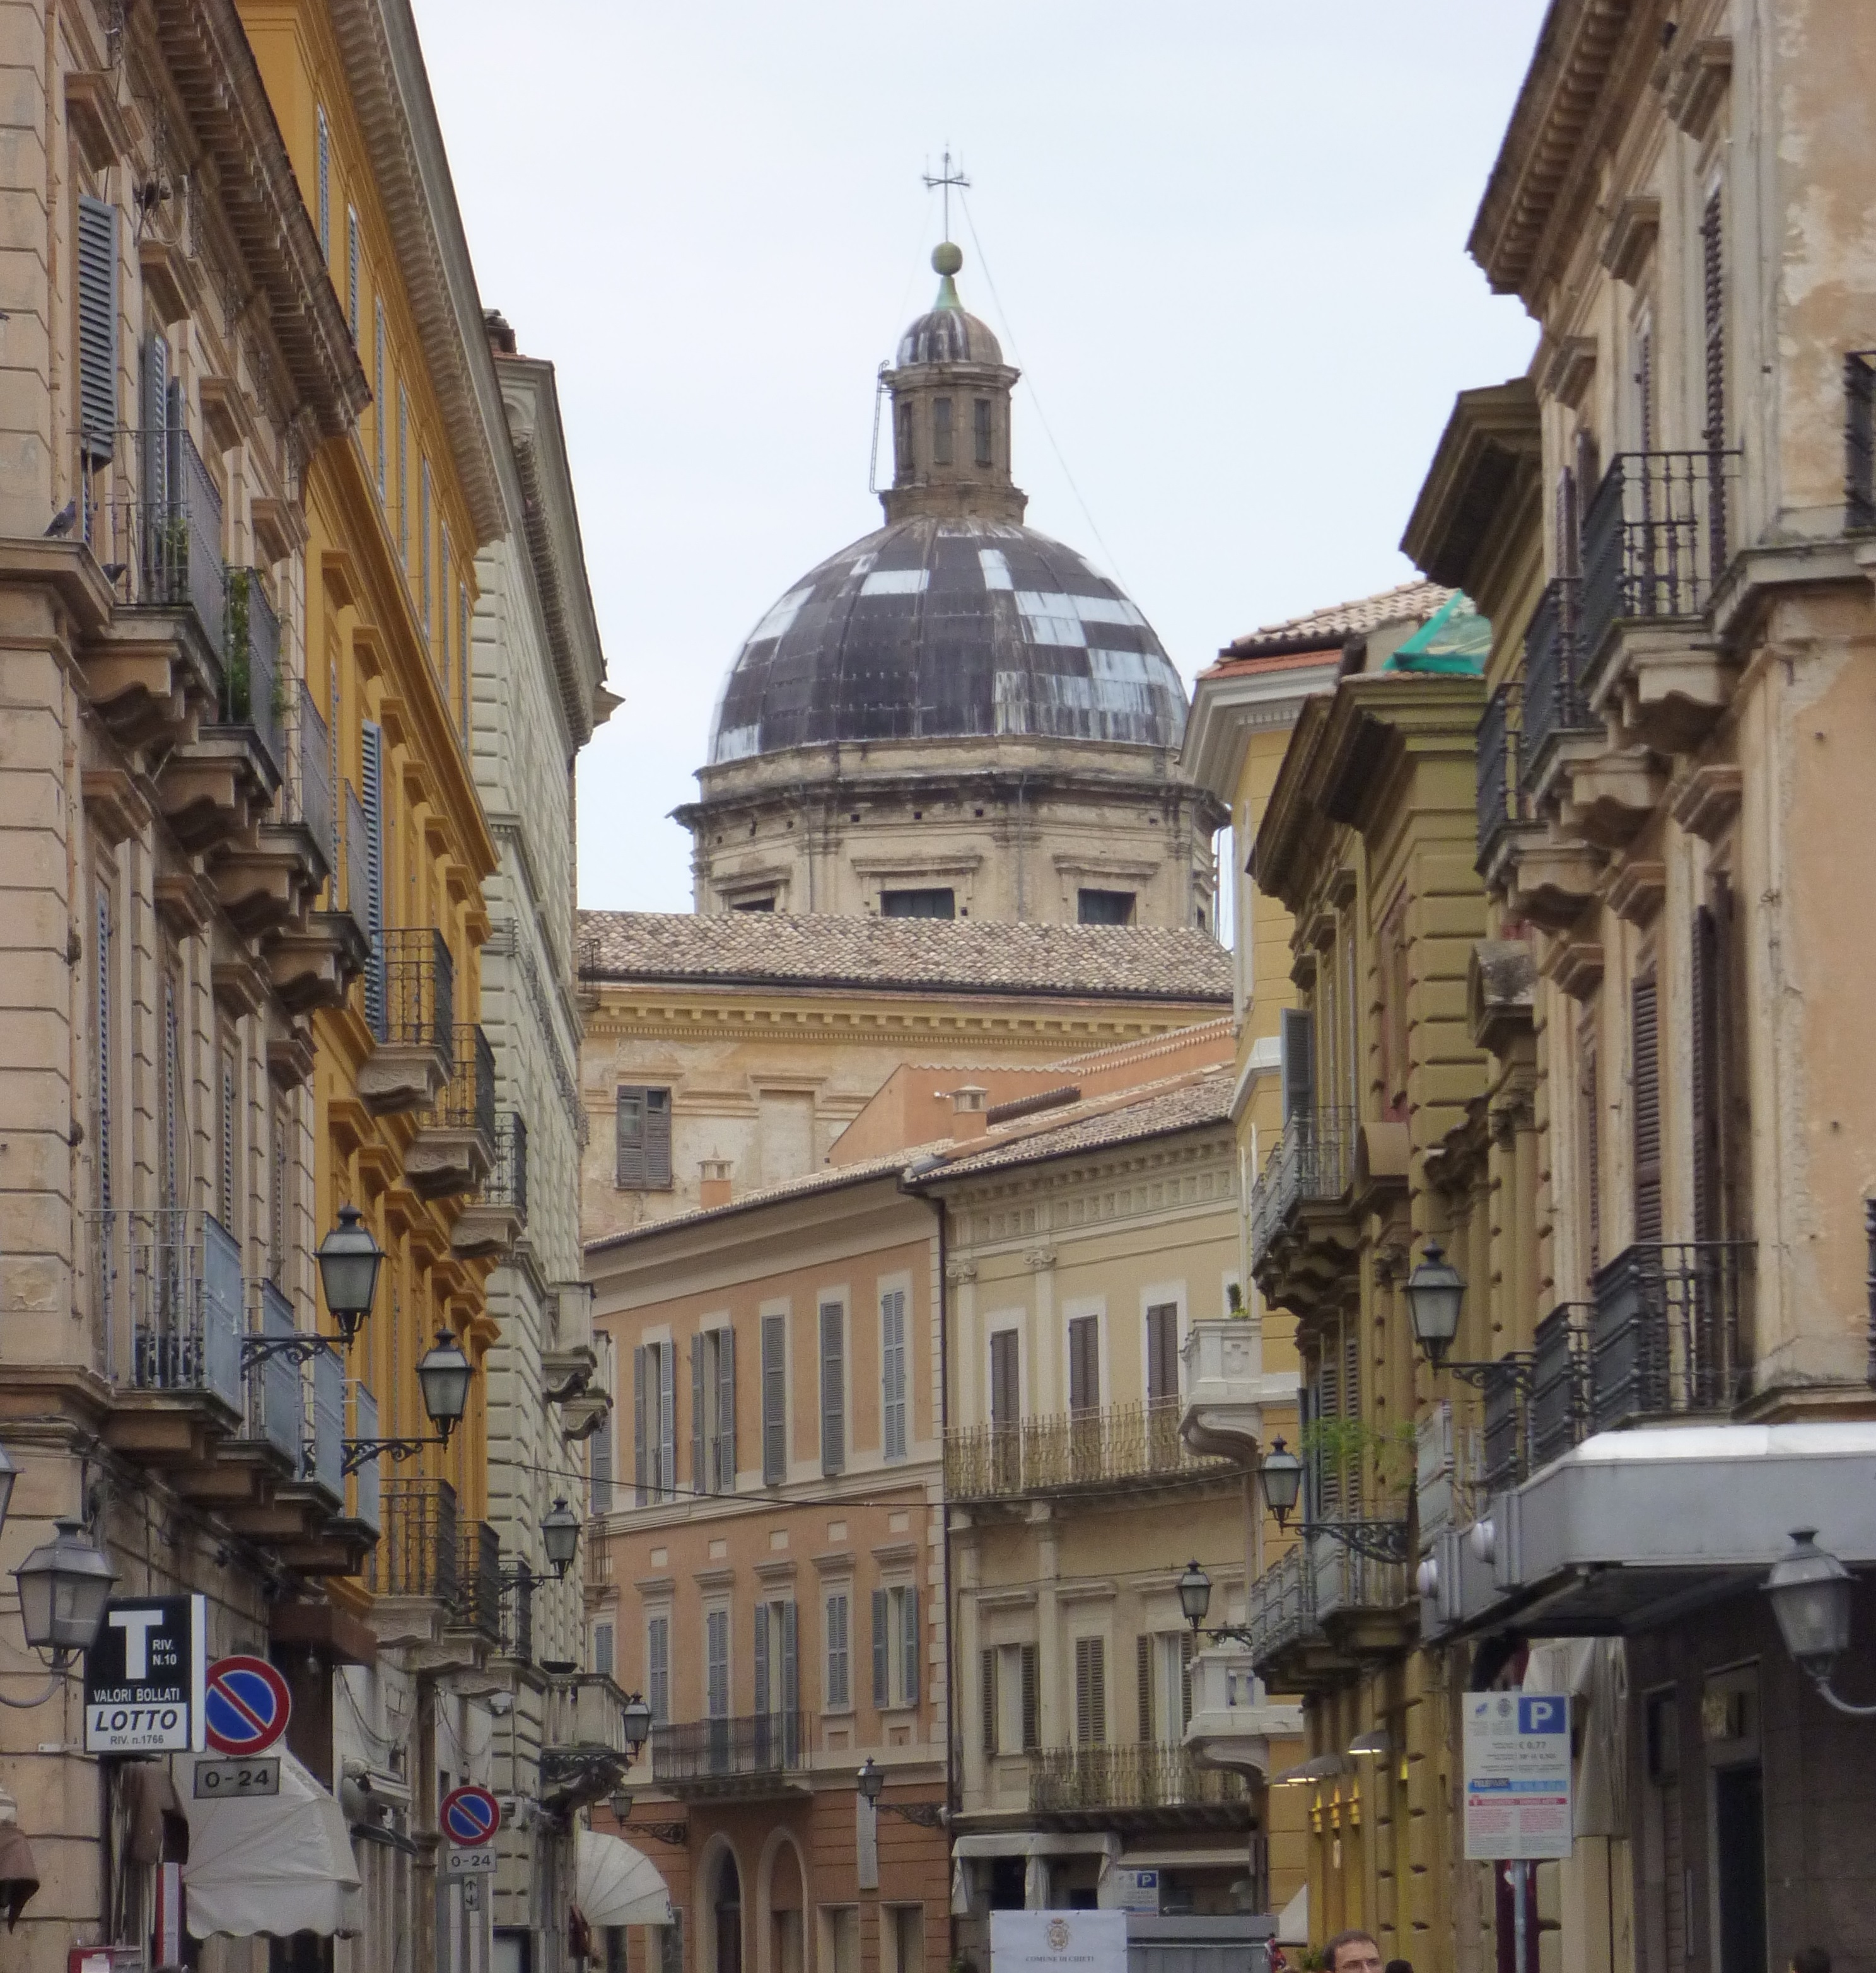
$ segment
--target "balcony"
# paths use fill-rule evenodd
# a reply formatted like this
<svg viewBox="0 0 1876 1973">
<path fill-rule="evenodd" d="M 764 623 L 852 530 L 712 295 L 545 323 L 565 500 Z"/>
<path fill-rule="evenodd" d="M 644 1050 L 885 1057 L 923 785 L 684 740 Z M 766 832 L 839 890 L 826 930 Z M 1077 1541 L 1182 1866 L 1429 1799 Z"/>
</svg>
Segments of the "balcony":
<svg viewBox="0 0 1876 1973">
<path fill-rule="evenodd" d="M 76 441 L 75 536 L 89 546 L 119 604 L 108 630 L 87 648 L 83 659 L 87 695 L 107 727 L 126 747 L 182 748 L 195 741 L 199 721 L 212 717 L 221 699 L 226 601 L 221 499 L 194 444 L 185 431 L 88 433 Z"/>
<path fill-rule="evenodd" d="M 499 1536 L 492 1523 L 473 1520 L 460 1525 L 457 1576 L 457 1595 L 450 1621 L 451 1627 L 472 1633 L 477 1640 L 493 1647 L 501 1641 L 501 1566 Z"/>
<path fill-rule="evenodd" d="M 631 1758 L 624 1721 L 627 1696 L 608 1675 L 595 1673 L 555 1680 L 550 1687 L 540 1760 L 542 1798 L 548 1806 L 561 1813 L 604 1798 L 625 1777 Z"/>
<path fill-rule="evenodd" d="M 1590 1330 L 1594 1304 L 1569 1303 L 1559 1305 L 1536 1328 L 1532 1363 L 1532 1383 L 1528 1403 L 1528 1471 L 1534 1473 L 1552 1463 L 1586 1436 L 1590 1413 Z"/>
<path fill-rule="evenodd" d="M 450 1082 L 455 1067 L 453 960 L 443 935 L 432 927 L 388 930 L 381 934 L 365 971 L 365 1011 L 377 1045 L 359 1070 L 357 1084 L 361 1098 L 373 1115 L 431 1110 Z M 355 872 L 349 879 L 349 907 L 357 918 L 360 895 Z"/>
<path fill-rule="evenodd" d="M 1195 1454 L 1223 1457 L 1246 1465 L 1256 1461 L 1264 1436 L 1264 1406 L 1269 1402 L 1294 1404 L 1297 1381 L 1293 1373 L 1267 1378 L 1262 1369 L 1261 1331 L 1259 1325 L 1242 1317 L 1193 1320 L 1183 1347 L 1186 1395 L 1180 1433 Z"/>
<path fill-rule="evenodd" d="M 457 1612 L 460 1595 L 460 1530 L 455 1490 L 447 1481 L 423 1476 L 406 1477 L 392 1475 L 378 1481 L 380 1537 L 366 1566 L 366 1582 L 375 1600 L 371 1618 L 381 1641 L 434 1644 Z"/>
<path fill-rule="evenodd" d="M 525 1119 L 516 1112 L 499 1114 L 495 1120 L 492 1160 L 486 1175 L 451 1229 L 451 1249 L 457 1257 L 467 1258 L 509 1255 L 526 1227 L 528 1209 L 528 1143 Z"/>
<path fill-rule="evenodd" d="M 1106 1408 L 949 1431 L 945 1438 L 945 1488 L 954 1502 L 986 1502 L 1062 1494 L 1128 1481 L 1144 1490 L 1229 1477 L 1234 1471 L 1230 1460 L 1194 1453 L 1180 1435 L 1181 1403 L 1170 1399 Z"/>
<path fill-rule="evenodd" d="M 1193 1660 L 1190 1670 L 1191 1712 L 1184 1736 L 1184 1744 L 1201 1765 L 1267 1775 L 1271 1771 L 1270 1740 L 1301 1735 L 1304 1724 L 1300 1706 L 1271 1702 L 1256 1676 L 1250 1653 L 1239 1644 L 1227 1644 L 1202 1650 Z"/>
<path fill-rule="evenodd" d="M 808 1758 L 815 1739 L 813 1715 L 790 1711 L 700 1719 L 654 1728 L 652 1736 L 652 1780 L 660 1787 L 685 1798 L 722 1797 L 754 1801 L 807 1793 Z"/>
<path fill-rule="evenodd" d="M 1727 1414 L 1742 1393 L 1744 1366 L 1742 1340 L 1749 1329 L 1747 1302 L 1756 1246 L 1751 1242 L 1686 1242 L 1631 1246 L 1599 1270 L 1595 1277 L 1590 1338 L 1591 1428 L 1598 1433 L 1642 1419 L 1688 1414 Z"/>
<path fill-rule="evenodd" d="M 1488 880 L 1500 863 L 1508 836 L 1528 827 L 1533 813 L 1520 771 L 1523 718 L 1524 680 L 1515 678 L 1498 686 L 1489 697 L 1478 728 L 1475 780 L 1478 853 L 1476 867 Z"/>
<path fill-rule="evenodd" d="M 1359 1121 L 1352 1108 L 1301 1109 L 1292 1112 L 1253 1190 L 1250 1212 L 1252 1268 L 1269 1298 L 1286 1303 L 1293 1292 L 1331 1283 L 1355 1249 L 1354 1231 L 1342 1208 L 1354 1180 Z"/>
<path fill-rule="evenodd" d="M 503 1573 L 499 1585 L 499 1630 L 496 1648 L 501 1656 L 527 1666 L 533 1664 L 533 1603 L 537 1581 L 525 1559 L 517 1562 L 512 1573 Z"/>
<path fill-rule="evenodd" d="M 1036 1749 L 1029 1757 L 1030 1812 L 1047 1827 L 1135 1831 L 1154 1828 L 1248 1828 L 1250 1820 L 1250 1787 L 1244 1775 L 1202 1765 L 1180 1742 L 1138 1742 Z"/>
<path fill-rule="evenodd" d="M 349 908 L 340 908 L 339 876 L 340 868 L 329 730 L 303 681 L 287 702 L 288 766 L 280 813 L 273 822 L 262 825 L 253 851 L 224 859 L 215 872 L 224 898 L 244 893 L 253 899 L 249 908 L 262 917 L 283 913 L 264 949 L 277 993 L 291 1013 L 342 1006 L 352 983 L 365 973 L 372 958 L 366 899 L 369 865 L 350 859 Z M 310 909 L 329 882 L 328 909 Z M 362 810 L 358 827 L 362 849 Z"/>
<path fill-rule="evenodd" d="M 1615 457 L 1590 502 L 1583 523 L 1581 645 L 1589 699 L 1614 714 L 1621 727 L 1639 744 L 1665 754 L 1695 748 L 1724 712 L 1735 668 L 1725 659 L 1704 621 L 1714 588 L 1727 564 L 1730 514 L 1740 455 L 1735 451 L 1628 453 Z"/>
<path fill-rule="evenodd" d="M 309 913 L 333 866 L 329 743 L 326 725 L 303 681 L 282 678 L 277 685 L 280 702 L 278 736 L 283 778 L 275 812 L 254 823 L 215 859 L 210 872 L 224 909 L 244 935 L 264 934 L 288 924 L 304 929 Z"/>
<path fill-rule="evenodd" d="M 450 1042 L 451 1072 L 434 1106 L 423 1111 L 404 1162 L 406 1179 L 420 1197 L 434 1199 L 473 1192 L 490 1173 L 495 1136 L 495 1068 L 492 1049 L 481 1026 L 467 1023 L 454 1029 Z"/>
<path fill-rule="evenodd" d="M 1403 1520 L 1321 1522 L 1305 1528 L 1296 1544 L 1250 1585 L 1246 1622 L 1252 1667 L 1269 1690 L 1286 1693 L 1323 1690 L 1344 1683 L 1365 1664 L 1402 1649 L 1413 1633 L 1408 1613 L 1407 1526 Z"/>
</svg>

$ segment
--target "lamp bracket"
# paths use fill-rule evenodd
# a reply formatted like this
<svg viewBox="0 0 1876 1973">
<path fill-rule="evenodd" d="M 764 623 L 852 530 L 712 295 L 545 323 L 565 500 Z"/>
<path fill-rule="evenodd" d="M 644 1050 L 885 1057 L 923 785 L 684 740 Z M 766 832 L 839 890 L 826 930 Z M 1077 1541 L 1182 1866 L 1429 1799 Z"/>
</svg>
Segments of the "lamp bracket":
<svg viewBox="0 0 1876 1973">
<path fill-rule="evenodd" d="M 1857 1705 L 1842 1699 L 1831 1687 L 1829 1671 L 1810 1670 L 1809 1674 L 1819 1697 L 1835 1711 L 1847 1716 L 1858 1718 L 1876 1717 L 1876 1705 Z"/>
<path fill-rule="evenodd" d="M 1194 1626 L 1195 1634 L 1203 1638 L 1217 1642 L 1234 1642 L 1249 1649 L 1256 1641 L 1252 1632 L 1245 1627 L 1226 1625 L 1216 1627 Z"/>
<path fill-rule="evenodd" d="M 893 1814 L 921 1827 L 934 1830 L 948 1827 L 950 1813 L 948 1808 L 942 1804 L 895 1804 L 882 1801 L 876 1805 L 878 1813 Z"/>
<path fill-rule="evenodd" d="M 1534 1389 L 1534 1362 L 1531 1353 L 1517 1352 L 1491 1361 L 1462 1361 L 1442 1357 L 1435 1361 L 1433 1368 L 1455 1377 L 1475 1389 L 1486 1392 L 1498 1382 L 1508 1382 L 1520 1393 L 1528 1397 Z"/>
<path fill-rule="evenodd" d="M 667 1844 L 682 1846 L 688 1843 L 689 1823 L 681 1821 L 627 1822 L 620 1824 L 620 1827 L 634 1834 L 644 1834 Z"/>
<path fill-rule="evenodd" d="M 415 1456 L 427 1447 L 446 1445 L 448 1441 L 446 1437 L 349 1440 L 343 1441 L 342 1474 L 350 1474 L 359 1471 L 364 1465 L 385 1455 L 400 1464 Z"/>
<path fill-rule="evenodd" d="M 1403 1520 L 1324 1521 L 1305 1525 L 1302 1533 L 1305 1541 L 1311 1534 L 1324 1534 L 1352 1552 L 1377 1562 L 1400 1563 L 1408 1559 L 1408 1523 Z"/>
<path fill-rule="evenodd" d="M 331 1350 L 331 1343 L 326 1337 L 302 1333 L 290 1337 L 244 1336 L 241 1340 L 241 1364 L 244 1370 L 277 1357 L 286 1357 L 301 1366 Z"/>
</svg>

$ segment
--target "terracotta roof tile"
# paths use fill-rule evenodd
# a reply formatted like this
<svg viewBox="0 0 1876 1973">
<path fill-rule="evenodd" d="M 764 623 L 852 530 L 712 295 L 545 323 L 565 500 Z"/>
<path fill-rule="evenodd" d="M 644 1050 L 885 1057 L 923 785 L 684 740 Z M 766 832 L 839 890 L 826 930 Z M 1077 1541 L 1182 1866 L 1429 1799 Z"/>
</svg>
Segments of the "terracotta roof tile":
<svg viewBox="0 0 1876 1973">
<path fill-rule="evenodd" d="M 1425 621 L 1454 594 L 1449 587 L 1416 580 L 1368 597 L 1315 610 L 1282 622 L 1264 626 L 1234 640 L 1225 656 L 1250 650 L 1265 642 L 1291 642 L 1318 634 L 1327 642 L 1373 630 L 1386 623 L 1411 617 Z"/>
<path fill-rule="evenodd" d="M 1131 1101 L 1117 1104 L 1111 1098 L 1083 1107 L 1040 1128 L 1033 1118 L 1021 1137 L 949 1159 L 941 1168 L 927 1175 L 933 1181 L 1113 1147 L 1197 1127 L 1229 1122 L 1233 1081 L 1231 1071 L 1221 1068 L 1188 1078 Z"/>
<path fill-rule="evenodd" d="M 1229 955 L 1206 932 L 1190 929 L 733 913 L 715 916 L 588 911 L 580 913 L 581 973 L 583 979 L 779 985 L 900 993 L 938 991 L 1228 1003 L 1232 996 Z"/>
</svg>

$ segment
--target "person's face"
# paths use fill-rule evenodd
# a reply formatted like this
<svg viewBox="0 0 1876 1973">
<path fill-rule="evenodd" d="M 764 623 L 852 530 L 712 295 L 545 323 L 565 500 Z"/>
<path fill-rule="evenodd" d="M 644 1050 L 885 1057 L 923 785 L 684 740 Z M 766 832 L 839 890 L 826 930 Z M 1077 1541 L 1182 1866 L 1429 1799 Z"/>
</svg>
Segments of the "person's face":
<svg viewBox="0 0 1876 1973">
<path fill-rule="evenodd" d="M 1383 1973 L 1384 1964 L 1377 1946 L 1370 1941 L 1356 1940 L 1346 1942 L 1339 1948 L 1330 1973 Z"/>
</svg>

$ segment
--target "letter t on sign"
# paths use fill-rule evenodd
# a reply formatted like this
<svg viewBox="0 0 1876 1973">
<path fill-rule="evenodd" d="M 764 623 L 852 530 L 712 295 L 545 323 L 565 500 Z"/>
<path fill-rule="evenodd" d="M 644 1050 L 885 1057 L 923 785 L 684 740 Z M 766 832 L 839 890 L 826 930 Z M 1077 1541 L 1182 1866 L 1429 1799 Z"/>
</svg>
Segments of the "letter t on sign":
<svg viewBox="0 0 1876 1973">
<path fill-rule="evenodd" d="M 127 1680 L 142 1680 L 149 1676 L 149 1632 L 162 1625 L 163 1617 L 160 1610 L 111 1610 L 108 1614 L 109 1625 L 125 1632 L 125 1677 Z"/>
</svg>

